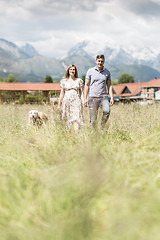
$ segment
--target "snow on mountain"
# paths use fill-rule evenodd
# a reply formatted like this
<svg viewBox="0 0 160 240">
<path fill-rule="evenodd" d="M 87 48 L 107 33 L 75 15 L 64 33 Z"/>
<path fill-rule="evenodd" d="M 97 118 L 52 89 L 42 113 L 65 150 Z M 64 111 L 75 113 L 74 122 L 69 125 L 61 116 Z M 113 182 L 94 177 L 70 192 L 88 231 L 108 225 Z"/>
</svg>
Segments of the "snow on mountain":
<svg viewBox="0 0 160 240">
<path fill-rule="evenodd" d="M 80 42 L 74 46 L 69 50 L 67 55 L 68 57 L 80 55 L 81 56 L 89 57 L 90 58 L 91 56 L 88 52 L 83 49 L 88 45 L 88 42 L 87 41 L 83 41 L 81 42 Z"/>
<path fill-rule="evenodd" d="M 0 49 L 2 49 L 4 53 L 5 52 L 14 58 L 27 58 L 38 55 L 37 51 L 34 48 L 34 47 L 29 44 L 27 44 L 24 46 L 20 47 L 15 44 L 12 42 L 10 42 L 4 39 L 0 39 Z"/>
<path fill-rule="evenodd" d="M 140 60 L 155 59 L 157 56 L 157 51 L 153 50 L 153 49 L 148 47 L 138 48 L 133 47 L 130 49 L 128 49 L 128 53 L 129 51 L 130 53 L 135 59 Z"/>
<path fill-rule="evenodd" d="M 127 65 L 134 64 L 134 59 L 131 54 L 129 54 L 126 50 L 121 47 L 117 47 L 113 49 L 113 48 L 106 47 L 103 52 L 106 57 L 106 61 L 111 64 L 125 64 Z"/>
<path fill-rule="evenodd" d="M 159 69 L 160 71 L 160 53 L 159 53 L 156 58 L 155 62 L 154 62 L 153 66 L 155 69 Z"/>
<path fill-rule="evenodd" d="M 122 48 L 118 46 L 113 47 L 109 44 L 104 45 L 102 46 L 95 42 L 84 41 L 82 42 L 81 42 L 72 47 L 70 51 L 68 53 L 68 57 L 71 56 L 78 55 L 90 57 L 95 58 L 97 54 L 103 53 L 105 55 L 106 59 L 107 62 L 111 64 L 133 64 L 134 62 L 134 58 L 126 51 Z"/>
<path fill-rule="evenodd" d="M 138 48 L 134 46 L 125 47 L 125 48 L 114 43 L 105 42 L 100 44 L 98 42 L 92 41 L 88 41 L 83 41 L 78 43 L 69 50 L 67 55 L 68 57 L 75 56 L 83 56 L 91 59 L 95 59 L 96 55 L 101 53 L 105 55 L 106 61 L 107 63 L 112 64 L 123 64 L 127 65 L 136 64 L 141 64 L 156 68 L 156 69 L 160 69 L 160 55 L 159 57 L 160 51 L 152 49 L 154 48 L 152 47 L 148 47 Z M 28 58 L 39 55 L 37 51 L 35 49 L 31 44 L 27 43 L 24 45 L 17 45 L 4 39 L 0 39 L 0 45 L 1 53 L 3 50 L 3 55 L 4 55 L 6 51 L 7 56 L 10 56 L 14 58 Z"/>
<path fill-rule="evenodd" d="M 15 44 L 4 39 L 0 39 L 0 48 L 7 53 L 9 53 L 11 56 L 16 58 L 27 57 L 27 55 Z"/>
<path fill-rule="evenodd" d="M 102 51 L 103 47 L 104 49 L 106 45 L 103 43 L 100 44 L 94 41 L 85 41 L 85 45 L 83 47 L 86 52 L 93 58 L 95 59 L 96 55 L 104 53 Z"/>
<path fill-rule="evenodd" d="M 23 51 L 24 52 L 29 56 L 27 57 L 31 57 L 39 55 L 38 53 L 32 45 L 28 43 L 26 43 L 26 44 L 21 47 L 21 48 Z"/>
<path fill-rule="evenodd" d="M 114 44 L 106 43 L 102 45 L 93 41 L 94 42 L 88 41 L 82 41 L 84 42 L 79 42 L 79 43 L 72 47 L 68 53 L 68 57 L 71 56 L 77 55 L 95 58 L 96 55 L 100 53 L 104 54 L 106 58 L 106 62 L 110 64 L 123 64 L 127 65 L 138 64 L 146 65 L 152 67 L 160 68 L 158 65 L 160 60 L 158 58 L 157 60 L 159 52 L 156 51 L 151 48 L 148 47 L 138 48 L 131 46 L 129 48 L 125 48 Z"/>
<path fill-rule="evenodd" d="M 135 79 L 141 80 L 145 81 L 151 79 L 155 76 L 159 77 L 160 65 L 160 51 L 156 51 L 151 48 L 146 48 L 146 47 L 139 49 L 135 47 L 131 46 L 128 48 L 120 46 L 113 44 L 107 43 L 100 44 L 94 41 L 84 41 L 80 42 L 71 48 L 68 53 L 68 56 L 61 59 L 53 59 L 42 56 L 39 55 L 32 45 L 28 44 L 24 45 L 7 41 L 3 39 L 0 39 L 0 71 L 4 73 L 11 72 L 18 76 L 21 74 L 21 81 L 26 80 L 29 76 L 33 75 L 33 82 L 38 76 L 38 80 L 48 74 L 49 74 L 55 78 L 60 79 L 64 73 L 68 65 L 72 62 L 77 65 L 79 70 L 79 74 L 82 75 L 86 73 L 87 69 L 93 66 L 95 62 L 95 58 L 97 54 L 104 54 L 106 59 L 106 64 L 110 64 L 112 75 L 114 79 L 118 79 L 119 75 L 125 72 L 135 75 Z M 22 74 L 26 74 L 27 75 L 23 78 Z"/>
</svg>

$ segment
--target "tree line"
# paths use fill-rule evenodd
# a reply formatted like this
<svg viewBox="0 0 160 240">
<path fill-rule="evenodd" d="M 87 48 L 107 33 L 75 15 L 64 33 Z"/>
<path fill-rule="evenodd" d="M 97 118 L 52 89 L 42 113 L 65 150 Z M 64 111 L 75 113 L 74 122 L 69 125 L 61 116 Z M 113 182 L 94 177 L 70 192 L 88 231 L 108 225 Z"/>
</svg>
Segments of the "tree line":
<svg viewBox="0 0 160 240">
<path fill-rule="evenodd" d="M 135 82 L 134 76 L 127 73 L 124 73 L 120 75 L 118 79 L 119 80 L 112 80 L 112 84 L 115 85 L 123 83 L 127 83 L 131 82 L 131 83 Z M 14 75 L 13 74 L 9 74 L 8 77 L 4 78 L 0 77 L 0 82 L 6 82 L 10 83 L 14 82 L 18 82 L 18 81 Z M 44 77 L 42 81 L 45 83 L 55 83 L 59 82 L 57 80 L 53 80 L 51 76 L 50 75 L 46 75 L 45 79 Z M 81 77 L 84 82 L 85 82 L 85 75 L 81 75 L 83 76 Z"/>
<path fill-rule="evenodd" d="M 124 73 L 120 75 L 118 79 L 119 80 L 112 80 L 112 84 L 115 85 L 125 83 L 134 83 L 135 81 L 135 80 L 134 76 L 127 73 Z"/>
<path fill-rule="evenodd" d="M 14 82 L 18 82 L 18 81 L 13 74 L 9 74 L 8 77 L 4 78 L 0 77 L 0 82 L 6 82 L 10 83 Z"/>
<path fill-rule="evenodd" d="M 4 78 L 0 77 L 0 82 L 8 82 L 6 83 L 18 82 L 18 81 L 14 75 L 13 74 L 9 74 L 8 77 Z M 53 80 L 51 76 L 50 75 L 46 75 L 46 77 L 41 80 L 45 83 L 57 83 L 58 81 L 57 80 Z"/>
</svg>

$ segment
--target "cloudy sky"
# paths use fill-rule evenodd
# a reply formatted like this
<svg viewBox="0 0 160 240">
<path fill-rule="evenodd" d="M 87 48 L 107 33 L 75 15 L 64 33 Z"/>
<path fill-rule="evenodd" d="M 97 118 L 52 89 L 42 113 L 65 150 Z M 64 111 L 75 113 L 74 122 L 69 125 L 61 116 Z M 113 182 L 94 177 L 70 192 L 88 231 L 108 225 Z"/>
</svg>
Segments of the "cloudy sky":
<svg viewBox="0 0 160 240">
<path fill-rule="evenodd" d="M 71 47 L 84 40 L 97 42 L 97 47 L 107 44 L 113 44 L 122 46 L 127 48 L 132 46 L 140 48 L 143 47 L 151 47 L 160 52 L 160 0 L 0 0 L 0 20 L 1 24 L 0 33 L 0 37 L 18 44 L 23 44 L 27 42 L 32 44 L 40 54 L 50 57 L 61 57 L 65 56 Z"/>
</svg>

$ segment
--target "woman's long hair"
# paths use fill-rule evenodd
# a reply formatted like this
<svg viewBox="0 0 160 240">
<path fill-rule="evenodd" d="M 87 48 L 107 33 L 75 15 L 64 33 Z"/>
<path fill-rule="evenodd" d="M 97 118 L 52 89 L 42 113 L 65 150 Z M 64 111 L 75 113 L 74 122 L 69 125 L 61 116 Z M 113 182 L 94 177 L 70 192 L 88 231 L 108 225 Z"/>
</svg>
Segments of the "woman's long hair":
<svg viewBox="0 0 160 240">
<path fill-rule="evenodd" d="M 70 64 L 66 71 L 64 77 L 64 78 L 68 79 L 69 77 L 69 69 L 73 67 L 75 68 L 75 78 L 78 78 L 78 73 L 77 69 L 75 65 L 71 64 L 71 66 Z"/>
</svg>

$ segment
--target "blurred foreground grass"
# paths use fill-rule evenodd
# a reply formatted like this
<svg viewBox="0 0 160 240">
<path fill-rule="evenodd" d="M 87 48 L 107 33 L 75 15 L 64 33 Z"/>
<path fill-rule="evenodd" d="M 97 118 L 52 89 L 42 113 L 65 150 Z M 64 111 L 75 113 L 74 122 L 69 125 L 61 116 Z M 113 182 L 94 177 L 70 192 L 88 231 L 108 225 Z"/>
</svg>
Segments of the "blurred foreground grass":
<svg viewBox="0 0 160 240">
<path fill-rule="evenodd" d="M 51 106 L 36 106 L 24 105 L 20 106 L 0 105 L 0 239 L 9 240 L 104 240 L 160 240 L 160 234 L 159 228 L 160 222 L 160 105 L 140 106 L 135 104 L 127 105 L 120 104 L 112 107 L 111 117 L 103 132 L 99 129 L 92 131 L 88 126 L 88 109 L 84 109 L 85 121 L 85 126 L 77 135 L 73 131 L 69 131 L 58 121 L 56 110 Z M 37 129 L 27 127 L 28 111 L 35 108 L 48 114 L 50 120 L 47 126 Z"/>
</svg>

